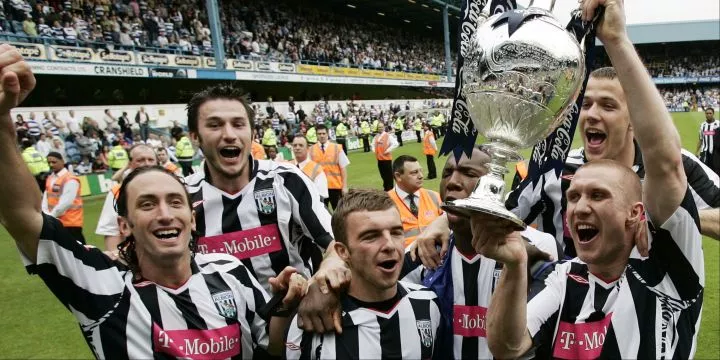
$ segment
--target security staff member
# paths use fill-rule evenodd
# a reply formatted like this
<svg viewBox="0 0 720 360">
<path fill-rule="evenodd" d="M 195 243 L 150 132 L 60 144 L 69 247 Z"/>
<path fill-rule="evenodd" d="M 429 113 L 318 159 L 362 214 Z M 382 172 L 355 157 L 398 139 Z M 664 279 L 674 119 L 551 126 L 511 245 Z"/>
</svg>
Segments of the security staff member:
<svg viewBox="0 0 720 360">
<path fill-rule="evenodd" d="M 418 143 L 422 142 L 421 132 L 423 128 L 422 122 L 419 116 L 417 117 L 416 117 L 413 124 L 413 128 L 416 134 L 417 139 Z"/>
<path fill-rule="evenodd" d="M 307 140 L 309 145 L 313 145 L 318 142 L 317 137 L 315 126 L 316 125 L 312 124 L 311 123 L 310 128 L 308 128 L 306 132 L 306 136 L 305 136 Z"/>
<path fill-rule="evenodd" d="M 424 126 L 423 151 L 424 155 L 426 156 L 426 160 L 428 169 L 428 179 L 432 179 L 436 178 L 436 168 L 434 160 L 437 150 L 437 146 L 434 135 L 430 128 L 429 124 L 425 123 Z"/>
<path fill-rule="evenodd" d="M 404 129 L 404 122 L 401 118 L 397 117 L 393 124 L 395 134 L 397 138 L 397 142 L 399 143 L 399 146 L 403 146 L 402 137 L 402 133 Z"/>
<path fill-rule="evenodd" d="M 114 173 L 125 167 L 129 161 L 127 153 L 118 140 L 114 140 L 112 143 L 112 147 L 109 152 L 108 157 L 108 164 Z"/>
<path fill-rule="evenodd" d="M 343 119 L 336 127 L 335 131 L 336 139 L 337 144 L 341 145 L 342 147 L 343 152 L 347 155 L 347 141 L 346 141 L 348 133 L 348 128 L 346 124 L 347 119 Z"/>
<path fill-rule="evenodd" d="M 277 146 L 277 136 L 275 132 L 272 128 L 270 123 L 266 123 L 261 142 L 264 147 L 265 147 L 266 153 L 268 152 L 268 148 L 272 146 Z"/>
<path fill-rule="evenodd" d="M 383 187 L 384 191 L 390 191 L 393 187 L 392 157 L 391 152 L 398 147 L 398 143 L 394 137 L 390 136 L 389 130 L 389 126 L 387 126 L 382 128 L 383 131 L 375 136 L 372 145 L 372 149 L 375 153 L 379 172 L 383 182 Z"/>
<path fill-rule="evenodd" d="M 382 131 L 383 124 L 381 124 L 377 117 L 373 120 L 371 128 L 373 135 L 376 135 L 381 133 Z"/>
<path fill-rule="evenodd" d="M 363 119 L 360 124 L 361 132 L 361 137 L 363 144 L 363 152 L 370 152 L 370 139 L 369 139 L 371 132 L 371 128 L 369 122 L 365 119 Z"/>
<path fill-rule="evenodd" d="M 264 147 L 256 141 L 252 141 L 251 150 L 251 154 L 253 158 L 253 159 L 260 160 L 265 160 L 266 158 L 266 153 Z"/>
<path fill-rule="evenodd" d="M 194 173 L 192 166 L 193 158 L 195 154 L 195 151 L 191 142 L 189 138 L 184 134 L 180 128 L 175 128 L 173 134 L 171 134 L 176 141 L 176 156 L 181 167 L 183 172 L 183 176 L 188 176 Z"/>
<path fill-rule="evenodd" d="M 400 213 L 404 231 L 405 243 L 405 248 L 414 241 L 416 236 L 436 218 L 443 213 L 440 207 L 441 202 L 439 194 L 435 191 L 423 189 L 423 174 L 421 166 L 416 158 L 408 155 L 400 155 L 392 164 L 394 178 L 396 182 L 396 187 L 388 192 L 389 196 L 395 203 L 397 208 Z"/>
<path fill-rule="evenodd" d="M 341 145 L 333 143 L 328 140 L 328 129 L 323 125 L 317 125 L 317 134 L 319 142 L 312 146 L 310 150 L 310 156 L 312 160 L 322 166 L 327 178 L 328 190 L 329 197 L 325 200 L 325 205 L 336 209 L 339 201 L 343 193 L 347 191 L 347 176 L 346 167 L 350 164 L 349 160 L 341 148 Z"/>
<path fill-rule="evenodd" d="M 47 157 L 47 161 L 52 171 L 46 180 L 45 189 L 42 200 L 42 211 L 60 220 L 66 230 L 72 235 L 74 239 L 84 244 L 86 243 L 85 239 L 82 233 L 83 219 L 83 204 L 81 193 L 80 181 L 78 177 L 68 171 L 65 167 L 65 163 L 60 153 L 54 152 L 50 152 Z"/>
<path fill-rule="evenodd" d="M 45 158 L 35 149 L 31 140 L 27 139 L 22 139 L 22 149 L 23 147 L 22 158 L 27 165 L 30 171 L 35 178 L 39 188 L 44 191 L 45 185 L 45 178 L 50 168 Z"/>
</svg>

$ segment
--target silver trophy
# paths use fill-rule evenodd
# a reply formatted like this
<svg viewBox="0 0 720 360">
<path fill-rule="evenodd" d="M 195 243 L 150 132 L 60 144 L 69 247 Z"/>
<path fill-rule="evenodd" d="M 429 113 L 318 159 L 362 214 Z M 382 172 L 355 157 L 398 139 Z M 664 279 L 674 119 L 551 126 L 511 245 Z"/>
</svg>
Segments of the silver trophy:
<svg viewBox="0 0 720 360">
<path fill-rule="evenodd" d="M 488 174 L 482 177 L 470 197 L 446 202 L 442 207 L 447 211 L 465 216 L 478 212 L 490 214 L 510 222 L 519 229 L 525 229 L 523 221 L 506 209 L 504 203 L 506 163 L 521 161 L 522 157 L 517 150 L 532 147 L 558 127 L 581 90 L 585 69 L 583 51 L 575 36 L 569 32 L 546 10 L 532 7 L 524 10 L 512 10 L 483 19 L 479 19 L 477 29 L 470 39 L 461 76 L 463 83 L 461 90 L 466 99 L 469 114 L 477 131 L 486 138 L 484 147 L 491 157 Z"/>
</svg>

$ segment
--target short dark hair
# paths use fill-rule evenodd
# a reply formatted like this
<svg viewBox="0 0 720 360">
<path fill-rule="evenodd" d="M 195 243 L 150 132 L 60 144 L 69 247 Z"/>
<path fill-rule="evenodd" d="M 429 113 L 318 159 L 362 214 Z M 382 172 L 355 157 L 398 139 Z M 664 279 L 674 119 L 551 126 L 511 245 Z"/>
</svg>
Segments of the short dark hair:
<svg viewBox="0 0 720 360">
<path fill-rule="evenodd" d="M 396 207 L 395 204 L 386 192 L 376 189 L 350 189 L 341 199 L 331 218 L 331 225 L 336 241 L 348 246 L 347 229 L 347 219 L 350 214 L 354 212 L 367 211 L 381 211 Z"/>
<path fill-rule="evenodd" d="M 55 152 L 53 151 L 48 153 L 47 157 L 52 157 L 58 159 L 62 161 L 64 161 L 63 157 L 59 152 Z"/>
<path fill-rule="evenodd" d="M 704 109 L 706 110 L 704 111 L 706 111 L 710 110 L 714 115 L 715 111 L 714 108 L 710 107 L 708 107 Z"/>
<path fill-rule="evenodd" d="M 209 87 L 193 95 L 186 107 L 188 122 L 188 128 L 190 132 L 198 133 L 198 113 L 200 106 L 209 101 L 219 99 L 234 100 L 240 102 L 247 112 L 249 123 L 253 122 L 255 115 L 250 103 L 248 95 L 241 89 L 229 84 L 221 84 Z"/>
<path fill-rule="evenodd" d="M 164 147 L 160 146 L 155 149 L 156 153 L 157 155 L 157 153 L 163 151 L 161 152 L 166 152 L 167 154 L 167 149 Z"/>
<path fill-rule="evenodd" d="M 134 179 L 143 174 L 153 172 L 160 172 L 169 175 L 174 179 L 182 186 L 188 206 L 192 209 L 191 199 L 183 180 L 170 171 L 161 166 L 145 166 L 134 170 L 122 181 L 115 203 L 115 209 L 118 215 L 127 218 L 129 211 L 127 190 L 129 185 Z M 118 246 L 121 258 L 127 263 L 133 273 L 137 276 L 141 274 L 138 257 L 135 251 L 135 241 L 134 236 L 130 235 L 121 242 Z M 194 233 L 192 233 L 189 245 L 190 249 L 194 255 L 197 249 L 197 244 Z"/>
<path fill-rule="evenodd" d="M 397 172 L 402 174 L 404 170 L 404 166 L 406 162 L 418 162 L 417 158 L 414 157 L 410 155 L 400 155 L 393 161 L 392 168 L 393 173 Z"/>
<path fill-rule="evenodd" d="M 613 80 L 617 78 L 617 73 L 614 67 L 603 67 L 594 70 L 590 73 L 590 77 L 593 78 L 604 79 Z"/>
<path fill-rule="evenodd" d="M 317 124 L 315 127 L 316 132 L 320 130 L 324 130 L 326 131 L 329 129 L 323 124 Z"/>
</svg>

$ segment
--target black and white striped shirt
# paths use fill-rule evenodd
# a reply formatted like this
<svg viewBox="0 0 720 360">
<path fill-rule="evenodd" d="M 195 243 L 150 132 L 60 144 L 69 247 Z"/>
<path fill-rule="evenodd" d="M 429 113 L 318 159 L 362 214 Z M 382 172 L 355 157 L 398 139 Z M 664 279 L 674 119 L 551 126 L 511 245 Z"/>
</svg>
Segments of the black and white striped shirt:
<svg viewBox="0 0 720 360">
<path fill-rule="evenodd" d="M 318 246 L 324 249 L 333 241 L 330 223 L 330 215 L 321 202 L 312 182 L 295 167 L 289 164 L 282 164 L 267 160 L 250 160 L 250 182 L 237 194 L 228 194 L 212 185 L 206 169 L 186 178 L 186 183 L 196 215 L 196 223 L 199 251 L 205 253 L 228 253 L 241 260 L 252 274 L 270 292 L 269 278 L 277 275 L 287 266 L 292 266 L 310 276 L 309 258 L 301 255 L 301 251 Z"/>
<path fill-rule="evenodd" d="M 125 267 L 112 261 L 97 248 L 87 248 L 77 242 L 58 220 L 48 215 L 43 215 L 44 222 L 39 241 L 37 259 L 34 264 L 23 255 L 23 260 L 29 273 L 38 274 L 54 294 L 76 318 L 87 341 L 96 358 L 136 359 L 169 358 L 252 358 L 255 351 L 263 353 L 268 344 L 267 322 L 258 315 L 257 310 L 266 304 L 269 296 L 242 264 L 233 257 L 223 254 L 197 254 L 192 262 L 192 276 L 185 284 L 176 289 L 166 288 L 148 281 L 133 281 L 133 274 Z"/>
<path fill-rule="evenodd" d="M 453 281 L 453 299 L 452 314 L 443 314 L 452 317 L 453 354 L 455 359 L 489 359 L 493 357 L 488 347 L 486 335 L 486 314 L 502 270 L 502 264 L 478 254 L 468 255 L 461 253 L 455 245 L 451 250 L 450 263 Z M 521 234 L 532 244 L 551 255 L 556 259 L 558 250 L 555 241 L 550 235 L 529 228 Z M 403 281 L 421 285 L 426 275 L 426 270 L 419 261 L 413 262 L 408 252 L 406 254 L 401 277 Z"/>
<path fill-rule="evenodd" d="M 297 325 L 297 318 L 292 321 L 286 343 L 286 354 L 289 359 L 430 359 L 437 347 L 437 335 L 442 319 L 436 295 L 431 291 L 419 286 L 398 281 L 396 297 L 376 308 L 345 295 L 341 299 L 343 310 L 342 318 L 343 330 L 342 334 L 329 333 L 325 334 L 304 333 Z"/>
<path fill-rule="evenodd" d="M 716 120 L 709 123 L 707 121 L 703 122 L 700 126 L 700 135 L 701 143 L 700 152 L 710 155 L 714 153 L 714 143 L 713 139 L 715 132 L 720 131 L 720 120 Z"/>
<path fill-rule="evenodd" d="M 545 287 L 528 304 L 527 320 L 529 332 L 536 347 L 535 354 L 538 358 L 593 359 L 597 358 L 650 359 L 661 358 L 686 359 L 694 357 L 702 307 L 705 280 L 703 255 L 698 214 L 691 194 L 688 190 L 681 205 L 661 227 L 649 223 L 650 257 L 642 258 L 634 248 L 624 273 L 619 279 L 607 282 L 590 273 L 586 264 L 577 258 L 557 264 L 546 280 Z"/>
<path fill-rule="evenodd" d="M 576 256 L 574 245 L 569 232 L 565 225 L 566 202 L 565 193 L 576 171 L 587 161 L 585 157 L 583 148 L 570 150 L 564 168 L 559 178 L 553 169 L 542 175 L 541 180 L 535 184 L 531 182 L 523 184 L 510 193 L 505 206 L 528 224 L 536 223 L 539 230 L 555 236 L 557 242 L 563 247 L 566 257 L 571 258 Z M 703 164 L 697 157 L 683 148 L 681 154 L 687 181 L 698 209 L 702 210 L 720 207 L 720 177 L 712 170 Z M 632 169 L 642 180 L 645 174 L 643 161 L 639 146 L 635 142 L 635 157 Z"/>
</svg>

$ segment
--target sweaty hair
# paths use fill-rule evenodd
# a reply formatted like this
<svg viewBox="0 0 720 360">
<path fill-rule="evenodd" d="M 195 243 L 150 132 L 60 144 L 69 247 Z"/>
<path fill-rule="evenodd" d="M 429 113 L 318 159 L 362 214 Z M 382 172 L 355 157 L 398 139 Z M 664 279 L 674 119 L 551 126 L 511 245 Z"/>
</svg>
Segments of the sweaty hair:
<svg viewBox="0 0 720 360">
<path fill-rule="evenodd" d="M 608 159 L 600 159 L 585 163 L 580 167 L 576 173 L 589 168 L 594 168 L 598 167 L 615 170 L 617 176 L 618 174 L 617 181 L 620 186 L 620 190 L 624 195 L 625 200 L 632 203 L 642 201 L 642 185 L 639 177 L 632 169 L 625 166 L 616 161 Z M 613 175 L 607 175 L 603 178 L 613 178 Z"/>
<path fill-rule="evenodd" d="M 404 166 L 406 162 L 418 162 L 417 158 L 414 157 L 410 155 L 401 155 L 394 160 L 392 164 L 392 169 L 393 173 L 401 173 L 401 175 L 404 171 Z"/>
<path fill-rule="evenodd" d="M 594 70 L 590 73 L 590 77 L 594 78 L 601 79 L 613 80 L 617 78 L 617 73 L 613 67 L 603 67 Z"/>
<path fill-rule="evenodd" d="M 186 107 L 188 122 L 188 128 L 190 132 L 198 133 L 198 115 L 200 106 L 209 101 L 221 99 L 226 100 L 232 100 L 240 102 L 246 110 L 249 122 L 252 123 L 255 116 L 255 113 L 250 105 L 250 101 L 246 93 L 241 89 L 228 84 L 222 84 L 209 87 L 204 90 L 193 95 Z"/>
<path fill-rule="evenodd" d="M 347 225 L 346 221 L 349 215 L 354 212 L 366 211 L 370 212 L 387 210 L 396 206 L 393 201 L 386 192 L 375 189 L 350 189 L 342 198 L 339 203 L 337 208 L 333 214 L 331 220 L 331 224 L 335 240 L 343 244 L 348 245 L 347 230 Z"/>
<path fill-rule="evenodd" d="M 128 194 L 127 194 L 130 183 L 139 176 L 151 172 L 160 172 L 170 176 L 182 186 L 185 196 L 185 200 L 190 208 L 190 196 L 181 178 L 163 167 L 159 166 L 147 166 L 138 168 L 131 172 L 123 181 L 120 187 L 115 203 L 115 208 L 118 215 L 127 218 L 129 213 Z M 133 234 L 126 238 L 117 246 L 121 257 L 128 265 L 135 275 L 141 275 L 141 271 L 136 251 L 136 244 Z M 193 231 L 189 245 L 193 257 L 197 249 L 196 236 Z"/>
</svg>

